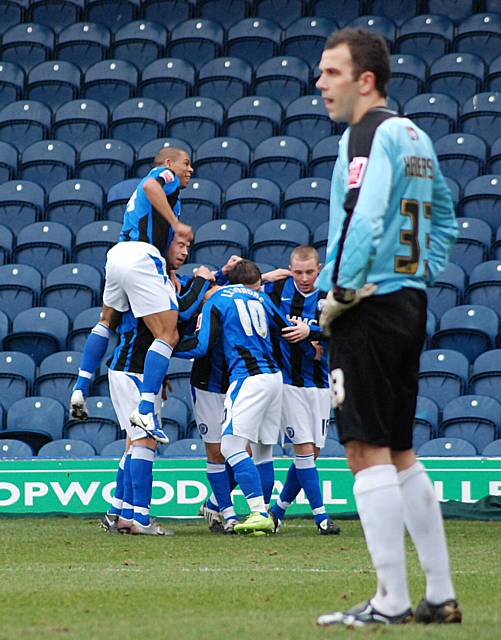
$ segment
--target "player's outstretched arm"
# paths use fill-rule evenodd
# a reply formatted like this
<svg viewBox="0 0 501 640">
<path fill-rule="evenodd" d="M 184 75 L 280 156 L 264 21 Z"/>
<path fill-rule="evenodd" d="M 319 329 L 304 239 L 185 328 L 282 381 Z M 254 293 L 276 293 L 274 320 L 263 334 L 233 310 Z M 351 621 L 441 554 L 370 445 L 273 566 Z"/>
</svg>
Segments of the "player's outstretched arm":
<svg viewBox="0 0 501 640">
<path fill-rule="evenodd" d="M 184 291 L 182 290 L 181 294 L 177 296 L 179 308 L 179 321 L 185 322 L 191 319 L 200 309 L 204 301 L 204 297 L 214 279 L 209 269 L 205 267 L 201 267 L 195 271 L 194 277 L 189 279 L 185 283 Z"/>
</svg>

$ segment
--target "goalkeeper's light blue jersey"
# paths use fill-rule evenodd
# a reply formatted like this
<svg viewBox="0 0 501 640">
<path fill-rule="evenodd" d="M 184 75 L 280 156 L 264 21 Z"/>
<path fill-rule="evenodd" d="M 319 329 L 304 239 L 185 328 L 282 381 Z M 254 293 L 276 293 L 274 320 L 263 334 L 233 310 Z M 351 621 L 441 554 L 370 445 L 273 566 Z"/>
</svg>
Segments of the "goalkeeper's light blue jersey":
<svg viewBox="0 0 501 640">
<path fill-rule="evenodd" d="M 457 235 L 457 226 L 451 195 L 442 174 L 430 138 L 410 120 L 384 108 L 376 108 L 369 111 L 360 122 L 347 129 L 340 142 L 339 153 L 332 177 L 329 231 L 326 264 L 319 277 L 317 285 L 326 292 L 336 286 L 348 289 L 358 289 L 368 282 L 378 284 L 377 294 L 385 294 L 407 287 L 424 289 L 447 264 L 449 251 Z"/>
</svg>

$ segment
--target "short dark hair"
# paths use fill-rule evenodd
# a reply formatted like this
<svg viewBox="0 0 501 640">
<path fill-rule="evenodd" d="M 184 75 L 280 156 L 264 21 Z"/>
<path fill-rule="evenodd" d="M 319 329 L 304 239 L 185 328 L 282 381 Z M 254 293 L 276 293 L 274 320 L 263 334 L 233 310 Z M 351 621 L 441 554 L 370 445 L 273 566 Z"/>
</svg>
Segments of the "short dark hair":
<svg viewBox="0 0 501 640">
<path fill-rule="evenodd" d="M 237 263 L 228 274 L 228 278 L 231 284 L 254 285 L 261 280 L 261 272 L 256 263 L 246 259 L 243 259 Z"/>
<path fill-rule="evenodd" d="M 388 96 L 388 86 L 391 76 L 391 67 L 389 50 L 385 40 L 382 36 L 363 28 L 351 28 L 347 27 L 331 34 L 326 41 L 325 50 L 332 49 L 342 44 L 346 44 L 349 48 L 353 64 L 353 71 L 354 79 L 357 80 L 363 72 L 370 71 L 374 73 L 376 81 L 376 89 L 383 98 Z"/>
<path fill-rule="evenodd" d="M 190 155 L 183 149 L 172 147 L 162 147 L 156 155 L 154 159 L 154 167 L 162 166 L 166 160 L 170 160 L 175 161 L 184 155 Z"/>
</svg>

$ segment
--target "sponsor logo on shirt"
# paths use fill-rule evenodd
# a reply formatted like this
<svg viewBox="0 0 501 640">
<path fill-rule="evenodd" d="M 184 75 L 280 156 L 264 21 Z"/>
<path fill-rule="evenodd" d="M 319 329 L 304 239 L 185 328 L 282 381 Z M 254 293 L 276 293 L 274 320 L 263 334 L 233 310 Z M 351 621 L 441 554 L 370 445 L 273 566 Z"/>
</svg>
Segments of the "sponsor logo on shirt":
<svg viewBox="0 0 501 640">
<path fill-rule="evenodd" d="M 418 134 L 414 128 L 412 127 L 406 127 L 407 132 L 409 136 L 412 140 L 418 140 L 419 138 Z"/>
<path fill-rule="evenodd" d="M 167 169 L 160 174 L 159 173 L 160 177 L 164 179 L 166 183 L 173 182 L 175 179 L 175 177 L 171 170 Z"/>
<path fill-rule="evenodd" d="M 349 170 L 348 189 L 355 189 L 360 188 L 363 180 L 368 159 L 367 157 L 354 157 L 349 166 Z"/>
</svg>

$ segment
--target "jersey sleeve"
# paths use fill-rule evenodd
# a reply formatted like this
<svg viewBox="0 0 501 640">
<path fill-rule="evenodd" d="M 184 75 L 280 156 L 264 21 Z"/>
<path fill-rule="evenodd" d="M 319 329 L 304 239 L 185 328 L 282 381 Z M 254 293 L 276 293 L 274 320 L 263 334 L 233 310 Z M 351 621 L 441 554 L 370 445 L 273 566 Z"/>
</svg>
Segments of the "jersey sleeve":
<svg viewBox="0 0 501 640">
<path fill-rule="evenodd" d="M 282 329 L 286 327 L 295 326 L 295 324 L 288 321 L 286 317 L 268 295 L 262 295 L 263 300 L 270 327 L 270 332 L 274 334 L 274 339 L 285 340 L 282 336 Z M 313 358 L 315 357 L 316 353 L 315 349 L 308 343 L 312 340 L 319 339 L 316 337 L 312 337 L 312 333 L 310 330 L 310 335 L 305 339 L 295 344 L 303 351 L 306 356 Z"/>
<path fill-rule="evenodd" d="M 195 335 L 191 338 L 184 339 L 177 345 L 174 356 L 186 359 L 197 358 L 206 355 L 209 350 L 214 346 L 220 334 L 222 326 L 222 316 L 221 312 L 216 305 L 213 298 L 205 304 L 202 312 L 199 317 L 199 322 Z"/>
<path fill-rule="evenodd" d="M 196 314 L 202 305 L 204 296 L 210 286 L 210 282 L 204 278 L 198 276 L 189 280 L 188 280 L 180 295 L 178 295 L 179 315 L 179 319 L 182 323 L 188 321 L 192 316 Z"/>
</svg>

